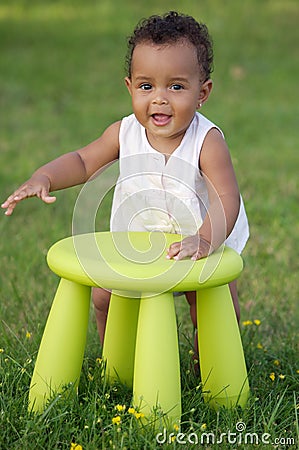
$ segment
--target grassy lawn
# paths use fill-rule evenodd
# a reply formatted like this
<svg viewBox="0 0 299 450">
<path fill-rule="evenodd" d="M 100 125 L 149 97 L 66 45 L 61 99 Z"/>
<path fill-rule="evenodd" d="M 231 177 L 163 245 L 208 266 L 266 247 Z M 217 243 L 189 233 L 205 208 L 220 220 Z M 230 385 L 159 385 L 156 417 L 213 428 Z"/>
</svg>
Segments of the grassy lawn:
<svg viewBox="0 0 299 450">
<path fill-rule="evenodd" d="M 0 3 L 0 192 L 3 200 L 40 165 L 64 152 L 78 148 L 94 139 L 112 122 L 131 112 L 130 100 L 123 82 L 126 39 L 140 18 L 173 9 L 188 13 L 207 23 L 214 40 L 215 49 L 214 92 L 202 112 L 224 130 L 230 149 L 251 225 L 251 238 L 244 253 L 245 269 L 239 281 L 242 320 L 241 331 L 250 380 L 251 396 L 246 409 L 211 411 L 200 396 L 200 383 L 190 368 L 192 333 L 186 303 L 179 298 L 177 304 L 182 371 L 183 406 L 182 431 L 188 436 L 211 432 L 218 438 L 223 433 L 236 432 L 236 423 L 245 423 L 247 433 L 257 433 L 259 444 L 244 443 L 244 433 L 237 433 L 240 448 L 297 448 L 299 433 L 298 263 L 299 241 L 298 208 L 298 176 L 299 158 L 296 128 L 298 117 L 298 32 L 299 6 L 297 0 L 203 0 L 151 2 L 94 0 L 80 1 L 5 0 Z M 159 449 L 151 426 L 140 427 L 138 418 L 127 410 L 131 406 L 131 393 L 122 386 L 108 386 L 104 383 L 99 343 L 92 309 L 87 346 L 77 400 L 54 398 L 42 416 L 27 413 L 28 389 L 41 336 L 57 284 L 57 278 L 46 268 L 45 255 L 51 244 L 71 233 L 73 208 L 81 188 L 77 187 L 58 193 L 55 205 L 47 206 L 34 199 L 22 203 L 11 218 L 0 216 L 0 293 L 0 449 L 69 449 L 72 443 L 81 445 L 84 450 L 107 449 Z M 202 447 L 235 449 L 239 445 L 231 439 Z M 108 229 L 108 203 L 98 219 L 98 230 Z M 191 442 L 163 444 L 163 448 L 199 448 Z M 114 425 L 111 418 L 121 416 L 121 424 Z M 126 405 L 126 409 L 118 411 L 116 405 Z"/>
</svg>

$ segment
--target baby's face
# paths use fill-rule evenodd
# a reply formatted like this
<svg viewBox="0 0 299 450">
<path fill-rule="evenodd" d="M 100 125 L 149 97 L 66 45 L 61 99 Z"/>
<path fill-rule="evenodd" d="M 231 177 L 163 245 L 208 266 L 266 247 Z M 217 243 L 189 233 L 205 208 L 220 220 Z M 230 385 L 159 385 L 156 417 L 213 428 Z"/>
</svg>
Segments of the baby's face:
<svg viewBox="0 0 299 450">
<path fill-rule="evenodd" d="M 158 150 L 163 149 L 163 145 L 167 145 L 167 148 L 176 147 L 180 142 L 185 132 L 192 120 L 201 100 L 202 89 L 201 74 L 196 49 L 192 44 L 183 41 L 175 44 L 157 45 L 150 43 L 138 44 L 134 50 L 132 59 L 131 78 L 126 78 L 126 83 L 132 98 L 133 109 L 137 119 L 146 128 L 148 138 L 152 146 Z"/>
</svg>

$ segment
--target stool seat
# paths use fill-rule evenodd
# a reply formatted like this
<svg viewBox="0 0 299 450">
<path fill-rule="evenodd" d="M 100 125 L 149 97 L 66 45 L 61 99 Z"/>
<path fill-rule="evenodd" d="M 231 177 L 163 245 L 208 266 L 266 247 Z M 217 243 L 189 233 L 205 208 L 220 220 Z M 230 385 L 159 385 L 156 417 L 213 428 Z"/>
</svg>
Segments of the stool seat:
<svg viewBox="0 0 299 450">
<path fill-rule="evenodd" d="M 197 261 L 187 259 L 179 261 L 166 259 L 167 248 L 173 243 L 184 239 L 181 235 L 156 232 L 99 232 L 78 235 L 63 239 L 52 246 L 47 254 L 47 262 L 53 272 L 66 279 L 89 286 L 98 286 L 103 288 L 145 292 L 186 291 L 201 289 L 226 284 L 238 277 L 243 270 L 243 260 L 232 248 L 223 247 L 208 257 Z"/>
<path fill-rule="evenodd" d="M 103 349 L 103 357 L 106 361 L 107 378 L 111 381 L 117 379 L 133 388 L 133 405 L 139 407 L 148 416 L 157 411 L 172 424 L 179 422 L 181 413 L 180 367 L 176 318 L 172 291 L 197 291 L 197 315 L 200 364 L 204 398 L 215 408 L 245 405 L 249 392 L 246 368 L 238 326 L 229 290 L 228 283 L 239 276 L 243 267 L 242 258 L 233 250 L 225 246 L 208 257 L 197 261 L 185 260 L 179 261 L 166 259 L 166 253 L 170 244 L 181 240 L 183 236 L 158 232 L 99 232 L 72 236 L 55 243 L 48 252 L 47 261 L 52 271 L 61 277 L 41 342 L 29 392 L 29 407 L 37 412 L 43 409 L 47 401 L 55 392 L 63 390 L 67 384 L 77 387 L 82 366 L 88 322 L 91 286 L 97 286 L 112 290 Z"/>
</svg>

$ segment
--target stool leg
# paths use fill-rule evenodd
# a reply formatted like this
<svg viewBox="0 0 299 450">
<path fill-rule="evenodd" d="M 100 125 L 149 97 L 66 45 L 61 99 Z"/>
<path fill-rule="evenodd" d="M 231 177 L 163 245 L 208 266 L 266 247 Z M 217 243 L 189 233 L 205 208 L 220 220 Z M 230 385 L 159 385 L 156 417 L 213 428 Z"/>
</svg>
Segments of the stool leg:
<svg viewBox="0 0 299 450">
<path fill-rule="evenodd" d="M 181 415 L 181 397 L 180 374 L 178 340 L 174 301 L 172 293 L 164 293 L 152 297 L 144 296 L 141 299 L 136 343 L 133 397 L 134 405 L 140 406 L 140 411 L 150 417 L 154 417 L 153 412 L 156 408 L 160 409 L 167 414 L 164 418 L 163 423 L 167 426 L 175 424 L 179 424 Z M 158 413 L 156 417 L 158 420 Z"/>
<path fill-rule="evenodd" d="M 75 283 L 61 278 L 51 309 L 43 335 L 38 354 L 33 375 L 31 382 L 29 396 L 29 409 L 35 411 L 41 411 L 44 407 L 47 400 L 55 393 L 71 383 L 76 387 L 79 381 L 82 365 L 84 353 L 89 315 L 90 295 L 90 287 L 80 285 Z"/>
<path fill-rule="evenodd" d="M 110 381 L 119 380 L 124 383 L 132 389 L 133 381 L 136 334 L 140 299 L 127 297 L 131 294 L 127 292 L 123 294 L 119 291 L 117 292 L 113 291 L 111 295 L 104 340 L 103 351 L 103 358 L 106 362 L 106 372 Z"/>
<path fill-rule="evenodd" d="M 204 289 L 197 292 L 197 315 L 198 333 L 200 364 L 204 395 L 206 400 L 210 402 L 212 407 L 217 408 L 220 406 L 232 407 L 237 404 L 245 406 L 249 393 L 249 387 L 246 368 L 241 340 L 237 321 L 228 285 L 225 285 L 214 288 Z"/>
</svg>

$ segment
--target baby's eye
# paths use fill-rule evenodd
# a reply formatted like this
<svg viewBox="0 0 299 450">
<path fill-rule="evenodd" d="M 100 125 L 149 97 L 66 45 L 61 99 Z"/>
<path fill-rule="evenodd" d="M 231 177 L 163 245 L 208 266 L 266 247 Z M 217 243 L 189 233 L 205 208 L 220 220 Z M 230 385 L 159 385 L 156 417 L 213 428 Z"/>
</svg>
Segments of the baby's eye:
<svg viewBox="0 0 299 450">
<path fill-rule="evenodd" d="M 180 90 L 184 89 L 182 85 L 178 84 L 174 84 L 169 87 L 173 90 Z"/>
<path fill-rule="evenodd" d="M 148 90 L 152 89 L 152 85 L 148 83 L 144 83 L 140 85 L 140 89 L 144 90 Z"/>
</svg>

